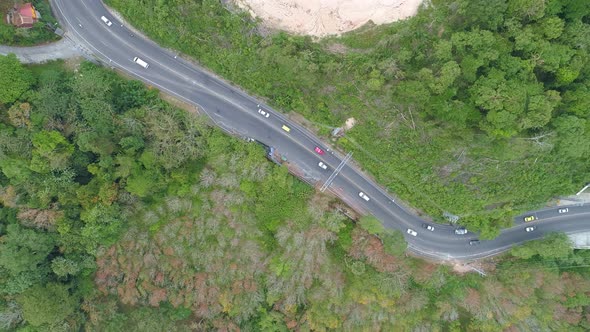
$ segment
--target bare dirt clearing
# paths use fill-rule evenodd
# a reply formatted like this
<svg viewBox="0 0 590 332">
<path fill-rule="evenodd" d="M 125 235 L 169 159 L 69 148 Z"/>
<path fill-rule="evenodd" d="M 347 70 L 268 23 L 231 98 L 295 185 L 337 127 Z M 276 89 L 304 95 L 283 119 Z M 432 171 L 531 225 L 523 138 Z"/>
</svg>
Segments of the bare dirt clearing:
<svg viewBox="0 0 590 332">
<path fill-rule="evenodd" d="M 250 12 L 253 16 L 258 17 L 269 26 L 302 35 L 309 35 L 320 37 L 331 35 L 337 35 L 357 28 L 370 21 L 376 24 L 383 24 L 407 18 L 414 15 L 423 0 L 277 0 L 273 1 L 261 0 L 234 0 L 238 6 Z"/>
</svg>

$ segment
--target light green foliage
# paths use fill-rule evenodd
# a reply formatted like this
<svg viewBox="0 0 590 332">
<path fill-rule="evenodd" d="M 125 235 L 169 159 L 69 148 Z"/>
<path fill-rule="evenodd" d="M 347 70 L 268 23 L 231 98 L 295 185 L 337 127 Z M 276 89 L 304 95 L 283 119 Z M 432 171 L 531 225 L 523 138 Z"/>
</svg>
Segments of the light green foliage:
<svg viewBox="0 0 590 332">
<path fill-rule="evenodd" d="M 40 131 L 31 139 L 34 147 L 30 168 L 39 173 L 47 173 L 51 171 L 65 169 L 69 163 L 68 159 L 74 151 L 74 146 L 68 142 L 66 138 L 56 131 Z"/>
<path fill-rule="evenodd" d="M 0 54 L 0 71 L 3 75 L 0 75 L 0 86 L 2 87 L 0 90 L 0 103 L 4 103 L 6 104 L 14 102 L 25 93 L 34 82 L 34 78 L 30 71 L 21 64 L 14 54 L 10 54 L 6 56 Z"/>
<path fill-rule="evenodd" d="M 545 259 L 558 259 L 566 257 L 572 253 L 572 245 L 567 235 L 560 233 L 555 233 L 545 237 L 543 240 L 532 241 L 520 246 L 518 246 L 512 249 L 511 254 L 516 257 L 524 259 L 528 259 L 536 255 L 537 255 Z"/>
<path fill-rule="evenodd" d="M 33 287 L 17 297 L 17 300 L 23 311 L 23 319 L 33 326 L 38 327 L 45 325 L 50 325 L 58 323 L 62 321 L 72 314 L 77 306 L 77 299 L 69 293 L 68 286 L 54 283 L 49 283 L 44 286 L 37 286 Z"/>
<path fill-rule="evenodd" d="M 260 317 L 257 326 L 261 332 L 287 332 L 288 330 L 284 322 L 284 317 L 281 313 L 274 311 L 269 312 L 262 308 L 259 309 Z"/>
<path fill-rule="evenodd" d="M 65 277 L 69 275 L 77 275 L 81 268 L 78 263 L 74 261 L 67 259 L 63 257 L 58 257 L 53 259 L 51 263 L 51 269 L 57 276 L 61 277 Z"/>
<path fill-rule="evenodd" d="M 381 222 L 376 218 L 373 216 L 368 215 L 370 216 L 363 216 L 359 221 L 359 226 L 367 231 L 369 234 L 378 235 L 385 233 L 385 229 Z"/>
<path fill-rule="evenodd" d="M 565 26 L 565 22 L 561 18 L 553 16 L 554 17 L 549 17 L 544 19 L 540 21 L 540 28 L 542 29 L 543 33 L 547 39 L 555 39 L 560 37 L 563 32 Z"/>
<path fill-rule="evenodd" d="M 403 235 L 400 231 L 395 231 L 389 230 L 385 234 L 381 235 L 382 243 L 383 241 L 384 251 L 387 253 L 396 256 L 402 256 L 405 252 L 407 248 L 407 243 Z"/>
</svg>

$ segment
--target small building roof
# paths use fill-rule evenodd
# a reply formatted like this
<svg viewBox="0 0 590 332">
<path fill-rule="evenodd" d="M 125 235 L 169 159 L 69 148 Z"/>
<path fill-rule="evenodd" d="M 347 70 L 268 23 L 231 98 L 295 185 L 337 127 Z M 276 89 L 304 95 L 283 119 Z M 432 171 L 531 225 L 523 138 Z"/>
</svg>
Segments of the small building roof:
<svg viewBox="0 0 590 332">
<path fill-rule="evenodd" d="M 35 19 L 37 18 L 36 11 L 32 4 L 30 3 L 25 3 L 18 9 L 18 13 L 22 16 L 25 17 L 29 17 L 33 19 Z"/>
<path fill-rule="evenodd" d="M 34 7 L 31 3 L 25 3 L 19 7 L 15 7 L 11 15 L 11 22 L 14 26 L 24 28 L 28 28 L 33 27 L 34 23 L 38 20 L 38 13 Z"/>
</svg>

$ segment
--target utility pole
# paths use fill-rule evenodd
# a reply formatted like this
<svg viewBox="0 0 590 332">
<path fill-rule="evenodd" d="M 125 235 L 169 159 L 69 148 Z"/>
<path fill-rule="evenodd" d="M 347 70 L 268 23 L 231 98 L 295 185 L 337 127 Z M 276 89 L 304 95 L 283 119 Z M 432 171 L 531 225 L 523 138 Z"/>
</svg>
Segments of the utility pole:
<svg viewBox="0 0 590 332">
<path fill-rule="evenodd" d="M 349 152 L 330 176 L 326 181 L 322 187 L 320 189 L 321 192 L 324 192 L 333 181 L 338 174 L 349 160 L 350 160 L 352 156 L 352 152 Z"/>
</svg>

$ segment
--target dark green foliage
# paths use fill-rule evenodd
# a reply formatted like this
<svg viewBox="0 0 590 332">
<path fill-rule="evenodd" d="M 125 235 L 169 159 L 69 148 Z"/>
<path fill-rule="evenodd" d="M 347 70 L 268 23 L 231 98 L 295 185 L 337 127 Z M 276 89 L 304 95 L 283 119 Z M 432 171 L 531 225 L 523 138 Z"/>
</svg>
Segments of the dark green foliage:
<svg viewBox="0 0 590 332">
<path fill-rule="evenodd" d="M 18 224 L 4 224 L 6 227 L 6 232 L 2 237 L 3 241 L 0 244 L 0 278 L 1 282 L 0 293 L 11 294 L 16 294 L 25 290 L 34 284 L 45 281 L 49 272 L 49 268 L 46 261 L 49 255 L 54 249 L 56 245 L 54 236 L 45 234 L 42 232 L 24 228 Z"/>
</svg>

